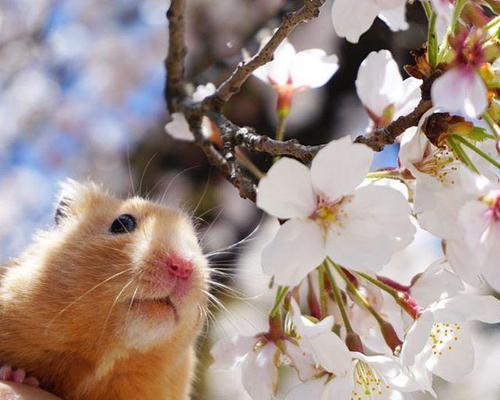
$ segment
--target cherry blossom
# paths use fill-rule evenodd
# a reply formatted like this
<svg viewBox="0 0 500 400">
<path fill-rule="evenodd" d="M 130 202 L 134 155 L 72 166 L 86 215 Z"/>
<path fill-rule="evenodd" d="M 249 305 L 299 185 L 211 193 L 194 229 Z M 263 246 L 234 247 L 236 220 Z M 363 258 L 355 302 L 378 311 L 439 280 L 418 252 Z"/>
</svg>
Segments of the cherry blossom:
<svg viewBox="0 0 500 400">
<path fill-rule="evenodd" d="M 311 88 L 316 88 L 324 85 L 339 68 L 337 55 L 327 55 L 324 50 L 315 48 L 297 52 L 292 44 L 285 39 L 275 51 L 273 61 L 270 62 L 256 69 L 253 73 L 256 77 L 272 86 L 278 94 L 278 109 L 289 108 L 293 97 L 295 93 Z M 261 48 L 269 41 L 269 37 L 266 37 L 261 43 Z"/>
<path fill-rule="evenodd" d="M 262 260 L 264 272 L 275 277 L 277 283 L 285 285 L 296 285 L 328 256 L 333 260 L 346 267 L 362 271 L 376 271 L 389 261 L 393 253 L 407 246 L 412 240 L 416 230 L 410 218 L 410 209 L 408 203 L 401 193 L 391 188 L 373 185 L 359 186 L 370 167 L 373 152 L 364 145 L 353 143 L 349 136 L 331 142 L 316 155 L 310 169 L 295 160 L 287 158 L 280 159 L 259 182 L 257 201 L 259 207 L 275 217 L 289 220 L 282 225 L 273 241 L 263 250 Z"/>
<path fill-rule="evenodd" d="M 184 114 L 179 112 L 171 115 L 172 120 L 165 125 L 165 132 L 175 139 L 185 141 L 193 141 L 194 138 Z M 192 96 L 194 102 L 199 102 L 202 100 L 215 92 L 215 86 L 211 83 L 198 86 Z M 213 131 L 212 124 L 209 118 L 203 116 L 201 129 L 203 134 L 206 138 L 211 138 Z"/>
<path fill-rule="evenodd" d="M 466 201 L 459 211 L 457 224 L 449 225 L 448 230 L 456 229 L 461 233 L 461 237 L 455 237 L 447 242 L 446 252 L 452 266 L 466 281 L 478 284 L 476 280 L 469 276 L 480 275 L 496 290 L 500 290 L 500 270 L 499 266 L 500 254 L 500 185 L 491 183 L 477 177 L 476 184 L 477 191 L 475 198 Z"/>
<path fill-rule="evenodd" d="M 420 357 L 426 369 L 446 380 L 452 382 L 457 382 L 473 370 L 474 360 L 474 351 L 468 321 L 475 320 L 487 323 L 500 323 L 500 302 L 492 296 L 485 296 L 461 294 L 431 304 L 415 322 L 408 332 L 402 348 L 400 359 L 404 367 L 414 364 Z"/>
<path fill-rule="evenodd" d="M 403 80 L 398 67 L 389 50 L 381 50 L 377 52 L 371 52 L 365 59 L 360 66 L 355 84 L 358 96 L 377 127 L 384 127 L 399 116 L 404 115 L 413 110 L 421 99 L 420 88 L 422 81 L 411 77 Z"/>
<path fill-rule="evenodd" d="M 270 399 L 275 392 L 278 380 L 278 374 L 277 359 L 280 353 L 278 348 L 274 342 L 264 340 L 262 337 L 236 336 L 230 339 L 221 339 L 211 348 L 211 354 L 214 360 L 211 368 L 220 369 L 231 369 L 239 365 L 242 369 L 242 382 L 245 389 L 254 400 Z"/>
<path fill-rule="evenodd" d="M 346 0 L 335 0 L 332 9 L 332 15 L 333 25 L 336 32 L 340 37 L 344 37 L 349 41 L 353 43 L 357 43 L 361 35 L 369 29 L 377 16 L 386 23 L 392 31 L 405 30 L 409 28 L 405 18 L 406 9 L 406 0 L 360 0 L 356 1 Z"/>
<path fill-rule="evenodd" d="M 479 68 L 486 62 L 484 50 L 481 43 L 483 39 L 477 31 L 467 31 L 465 30 L 449 40 L 455 56 L 451 64 L 453 67 L 448 70 L 434 82 L 431 88 L 431 95 L 434 106 L 441 108 L 451 113 L 459 113 L 471 118 L 476 118 L 484 112 L 488 105 L 488 95 L 487 88 L 479 73 Z"/>
</svg>

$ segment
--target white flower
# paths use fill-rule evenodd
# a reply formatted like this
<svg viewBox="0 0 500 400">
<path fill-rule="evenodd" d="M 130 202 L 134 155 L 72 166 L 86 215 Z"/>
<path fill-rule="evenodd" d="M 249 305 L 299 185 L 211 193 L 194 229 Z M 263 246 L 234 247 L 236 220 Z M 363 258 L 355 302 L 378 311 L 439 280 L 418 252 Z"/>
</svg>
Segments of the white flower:
<svg viewBox="0 0 500 400">
<path fill-rule="evenodd" d="M 458 214 L 458 227 L 451 225 L 450 230 L 456 228 L 462 235 L 447 242 L 446 253 L 454 270 L 465 279 L 477 284 L 479 274 L 496 290 L 500 290 L 500 185 L 494 185 L 478 179 L 476 197 L 465 202 Z"/>
<path fill-rule="evenodd" d="M 172 120 L 165 125 L 165 132 L 177 140 L 188 141 L 193 141 L 194 138 L 187 121 L 183 113 L 173 113 L 171 116 Z M 194 102 L 199 102 L 211 95 L 215 92 L 215 86 L 211 83 L 198 86 L 192 96 Z M 206 138 L 210 138 L 212 134 L 212 126 L 209 118 L 203 116 L 202 123 L 202 133 Z"/>
<path fill-rule="evenodd" d="M 442 238 L 450 238 L 450 235 L 461 235 L 457 232 L 449 228 L 455 225 L 458 211 L 474 180 L 473 175 L 468 169 L 448 148 L 439 148 L 430 143 L 425 134 L 414 127 L 405 131 L 402 136 L 399 157 L 402 167 L 407 168 L 416 179 L 414 209 L 421 227 Z"/>
<path fill-rule="evenodd" d="M 433 105 L 449 112 L 461 114 L 471 118 L 477 118 L 484 112 L 488 105 L 488 95 L 486 85 L 474 68 L 467 66 L 456 66 L 447 71 L 434 82 L 431 88 L 431 94 Z"/>
<path fill-rule="evenodd" d="M 380 356 L 368 356 L 355 352 L 349 352 L 349 372 L 343 375 L 327 376 L 307 382 L 296 387 L 287 394 L 286 400 L 320 399 L 325 400 L 374 400 L 400 400 L 404 398 L 402 392 L 413 391 L 418 388 L 417 384 L 404 373 L 402 367 L 394 357 Z"/>
<path fill-rule="evenodd" d="M 360 271 L 376 271 L 389 261 L 393 253 L 407 246 L 411 241 L 415 232 L 410 216 L 410 207 L 403 195 L 394 189 L 373 185 L 359 187 L 370 167 L 373 153 L 367 146 L 353 143 L 349 136 L 331 142 L 316 155 L 310 169 L 293 159 L 281 158 L 260 181 L 257 196 L 257 205 L 270 214 L 282 219 L 289 219 L 280 228 L 275 238 L 263 251 L 262 260 L 264 272 L 275 276 L 276 282 L 283 285 L 296 285 L 328 256 L 345 267 Z"/>
<path fill-rule="evenodd" d="M 335 0 L 332 9 L 332 18 L 334 27 L 336 32 L 340 37 L 344 37 L 349 41 L 353 43 L 357 43 L 361 35 L 369 29 L 377 16 L 383 20 L 393 31 L 404 30 L 408 29 L 408 25 L 405 18 L 406 6 L 406 0 L 359 0 L 355 1 L 349 0 Z"/>
<path fill-rule="evenodd" d="M 270 341 L 264 342 L 262 338 L 256 337 L 236 336 L 230 339 L 221 339 L 212 347 L 211 354 L 214 359 L 213 368 L 224 369 L 231 369 L 241 364 L 242 372 L 242 382 L 245 389 L 251 397 L 255 400 L 271 399 L 276 389 L 278 377 L 277 359 L 280 353 L 274 342 Z"/>
<path fill-rule="evenodd" d="M 345 344 L 332 330 L 334 321 L 332 316 L 328 316 L 318 323 L 314 323 L 301 315 L 299 307 L 293 299 L 291 303 L 292 319 L 296 332 L 299 337 L 299 346 L 305 353 L 311 355 L 315 363 L 320 365 L 328 372 L 342 375 L 347 373 L 351 358 Z"/>
<path fill-rule="evenodd" d="M 449 27 L 451 23 L 453 14 L 454 6 L 450 0 L 431 0 L 431 3 L 437 15 L 436 28 L 437 33 L 439 42 L 443 40 Z"/>
<path fill-rule="evenodd" d="M 392 120 L 413 110 L 419 102 L 421 98 L 420 87 L 423 81 L 410 77 L 403 81 L 398 65 L 394 60 L 390 51 L 386 50 L 381 50 L 377 52 L 371 52 L 365 59 L 360 66 L 355 84 L 358 96 L 368 112 L 370 116 L 377 126 L 384 126 L 391 122 Z"/>
<path fill-rule="evenodd" d="M 412 366 L 417 361 L 421 361 L 425 368 L 444 379 L 451 382 L 455 382 L 460 380 L 473 369 L 474 359 L 474 351 L 467 321 L 475 320 L 490 323 L 500 322 L 500 302 L 492 296 L 481 296 L 464 294 L 445 299 L 431 305 L 415 322 L 409 331 L 403 345 L 400 357 L 403 366 Z"/>
<path fill-rule="evenodd" d="M 318 49 L 312 49 L 296 52 L 294 46 L 285 39 L 275 51 L 273 60 L 254 71 L 253 74 L 263 81 L 275 87 L 279 91 L 281 87 L 294 91 L 319 87 L 323 85 L 331 78 L 338 68 L 338 58 L 334 55 L 327 55 L 324 50 Z M 267 43 L 270 38 L 266 38 L 261 42 L 261 47 Z"/>
</svg>

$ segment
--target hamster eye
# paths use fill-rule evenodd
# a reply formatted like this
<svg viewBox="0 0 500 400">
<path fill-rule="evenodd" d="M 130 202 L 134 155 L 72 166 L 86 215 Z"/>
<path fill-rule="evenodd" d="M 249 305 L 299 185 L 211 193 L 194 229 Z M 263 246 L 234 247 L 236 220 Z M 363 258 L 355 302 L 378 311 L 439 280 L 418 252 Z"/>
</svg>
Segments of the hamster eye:
<svg viewBox="0 0 500 400">
<path fill-rule="evenodd" d="M 136 228 L 137 224 L 135 217 L 129 214 L 123 214 L 116 218 L 113 222 L 110 228 L 110 232 L 113 234 L 119 234 L 132 232 Z"/>
</svg>

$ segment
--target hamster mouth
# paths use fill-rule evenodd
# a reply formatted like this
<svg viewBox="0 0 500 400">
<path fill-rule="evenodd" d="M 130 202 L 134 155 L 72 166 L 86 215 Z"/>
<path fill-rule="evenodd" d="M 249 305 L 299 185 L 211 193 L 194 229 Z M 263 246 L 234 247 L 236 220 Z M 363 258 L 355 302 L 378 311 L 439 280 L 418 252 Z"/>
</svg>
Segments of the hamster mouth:
<svg viewBox="0 0 500 400">
<path fill-rule="evenodd" d="M 131 307 L 134 308 L 139 312 L 149 314 L 161 312 L 172 312 L 174 316 L 175 321 L 177 322 L 179 318 L 177 308 L 169 296 L 161 298 L 134 299 L 131 304 Z"/>
</svg>

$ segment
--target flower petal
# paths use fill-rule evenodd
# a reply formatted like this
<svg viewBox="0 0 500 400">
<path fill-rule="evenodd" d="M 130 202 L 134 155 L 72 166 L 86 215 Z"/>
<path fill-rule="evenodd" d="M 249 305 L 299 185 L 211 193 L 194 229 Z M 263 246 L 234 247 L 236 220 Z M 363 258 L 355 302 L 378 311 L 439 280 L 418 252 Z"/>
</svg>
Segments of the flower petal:
<svg viewBox="0 0 500 400">
<path fill-rule="evenodd" d="M 321 229 L 316 223 L 310 220 L 298 220 L 292 219 L 283 224 L 278 231 L 275 237 L 263 251 L 262 256 L 262 263 L 264 272 L 269 275 L 274 275 L 276 283 L 280 285 L 291 286 L 297 285 L 303 279 L 323 261 L 325 257 L 324 241 Z"/>
<path fill-rule="evenodd" d="M 314 188 L 332 202 L 338 200 L 343 196 L 350 194 L 363 180 L 369 170 L 373 155 L 373 151 L 363 144 L 353 143 L 351 137 L 345 136 L 342 138 L 332 141 L 319 151 L 313 160 L 311 168 L 311 175 Z"/>
<path fill-rule="evenodd" d="M 338 36 L 345 37 L 350 43 L 357 43 L 361 35 L 369 29 L 379 12 L 379 8 L 373 0 L 359 0 L 355 1 L 349 0 L 335 0 L 332 9 L 332 19 L 334 28 Z"/>
<path fill-rule="evenodd" d="M 445 300 L 439 303 L 439 311 L 436 311 L 437 318 L 446 318 L 446 313 L 453 313 L 460 316 L 464 320 L 475 320 L 491 324 L 500 322 L 500 300 L 499 300 L 492 296 L 475 295 L 467 294 L 463 294 Z"/>
<path fill-rule="evenodd" d="M 215 93 L 216 88 L 214 84 L 210 82 L 208 84 L 202 85 L 197 86 L 197 87 L 192 96 L 194 102 L 200 102 L 203 100 L 207 97 Z"/>
<path fill-rule="evenodd" d="M 474 350 L 471 337 L 468 329 L 455 330 L 453 335 L 443 335 L 439 337 L 440 340 L 436 343 L 435 347 L 431 353 L 429 358 L 426 362 L 426 367 L 435 374 L 450 382 L 457 382 L 473 370 L 474 362 Z"/>
<path fill-rule="evenodd" d="M 398 65 L 393 58 L 391 52 L 387 50 L 381 50 L 377 52 L 371 52 L 360 65 L 355 83 L 358 96 L 365 107 L 378 117 L 382 116 L 384 111 L 388 106 L 398 104 L 402 99 L 405 93 L 405 89 Z"/>
<path fill-rule="evenodd" d="M 286 395 L 285 400 L 299 400 L 310 399 L 325 400 L 329 399 L 325 395 L 328 390 L 326 384 L 328 377 L 326 376 L 321 378 L 308 381 L 295 387 Z"/>
<path fill-rule="evenodd" d="M 394 120 L 404 115 L 408 114 L 416 108 L 421 99 L 421 90 L 420 88 L 423 82 L 424 81 L 411 77 L 404 80 L 403 83 L 404 93 L 401 99 L 398 103 L 393 117 Z"/>
<path fill-rule="evenodd" d="M 289 356 L 292 361 L 292 365 L 296 370 L 299 376 L 300 380 L 306 381 L 312 378 L 317 372 L 314 365 L 314 360 L 311 355 L 304 352 L 300 347 L 289 341 L 284 342 L 287 355 Z"/>
<path fill-rule="evenodd" d="M 260 79 L 267 83 L 282 86 L 286 85 L 290 77 L 290 66 L 296 55 L 295 47 L 285 39 L 278 47 L 274 53 L 273 61 L 268 63 L 254 71 L 253 74 Z M 261 43 L 261 48 L 269 41 L 270 37 L 266 37 Z"/>
<path fill-rule="evenodd" d="M 256 342 L 255 337 L 243 336 L 238 335 L 230 338 L 224 338 L 215 343 L 210 352 L 214 360 L 211 367 L 217 369 L 231 369 L 241 362 L 252 349 Z"/>
<path fill-rule="evenodd" d="M 431 311 L 426 311 L 417 319 L 409 330 L 404 340 L 400 356 L 400 359 L 403 366 L 410 366 L 414 364 L 416 356 L 423 350 L 428 341 L 431 330 L 434 323 L 434 318 Z"/>
<path fill-rule="evenodd" d="M 406 4 L 404 4 L 394 8 L 384 9 L 379 12 L 378 17 L 384 21 L 389 28 L 393 31 L 408 30 L 409 26 L 406 19 Z"/>
<path fill-rule="evenodd" d="M 250 352 L 242 364 L 242 383 L 246 390 L 253 400 L 258 400 L 271 399 L 275 392 L 278 380 L 278 370 L 274 362 L 274 359 L 278 350 L 274 343 L 270 342 L 260 349 Z"/>
<path fill-rule="evenodd" d="M 339 66 L 338 61 L 338 57 L 335 55 L 326 55 L 325 51 L 320 49 L 309 49 L 297 53 L 291 66 L 292 85 L 296 88 L 305 87 L 314 88 L 322 86 L 329 81 L 333 74 L 337 71 Z"/>
<path fill-rule="evenodd" d="M 457 240 L 449 240 L 446 242 L 445 253 L 453 270 L 463 281 L 472 286 L 477 287 L 481 286 L 482 283 L 480 277 L 481 271 L 476 266 L 476 256 L 474 252 L 470 250 L 465 242 Z"/>
<path fill-rule="evenodd" d="M 189 125 L 183 113 L 173 113 L 171 116 L 172 120 L 165 125 L 165 130 L 167 134 L 178 140 L 189 141 L 193 141 L 194 139 L 192 132 L 190 130 Z"/>
<path fill-rule="evenodd" d="M 481 115 L 486 108 L 488 104 L 487 90 L 485 84 L 477 73 L 469 68 L 463 68 L 455 67 L 446 72 L 434 82 L 431 88 L 431 95 L 434 106 L 439 107 L 451 113 L 459 113 L 471 118 L 476 118 Z"/>
<path fill-rule="evenodd" d="M 293 218 L 306 218 L 314 212 L 316 205 L 316 201 L 311 182 L 311 175 L 309 170 L 306 166 L 295 160 L 290 158 L 282 158 L 271 167 L 266 176 L 261 179 L 258 186 L 257 197 L 257 206 L 272 215 L 282 219 Z"/>
<path fill-rule="evenodd" d="M 393 254 L 407 246 L 413 239 L 416 229 L 410 217 L 410 208 L 408 203 L 401 193 L 388 187 L 371 185 L 358 188 L 342 208 L 343 219 L 331 225 L 327 238 L 327 253 L 336 262 L 346 267 L 359 271 L 378 271 L 389 261 Z"/>
</svg>

